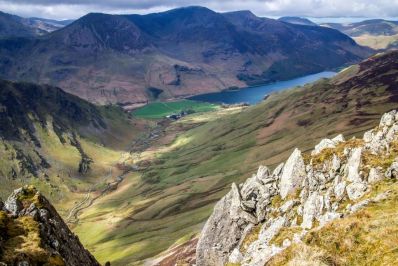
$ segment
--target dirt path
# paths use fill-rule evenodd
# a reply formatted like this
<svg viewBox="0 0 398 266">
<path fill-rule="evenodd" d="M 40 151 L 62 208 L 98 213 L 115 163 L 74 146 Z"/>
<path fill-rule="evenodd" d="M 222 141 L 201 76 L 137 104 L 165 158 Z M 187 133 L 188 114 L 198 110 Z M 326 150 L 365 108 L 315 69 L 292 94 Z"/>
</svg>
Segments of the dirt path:
<svg viewBox="0 0 398 266">
<path fill-rule="evenodd" d="M 65 219 L 68 224 L 78 224 L 79 220 L 79 213 L 93 205 L 95 201 L 109 192 L 117 189 L 119 184 L 124 180 L 125 176 L 134 171 L 140 171 L 136 165 L 133 165 L 121 175 L 117 176 L 113 182 L 107 184 L 106 188 L 102 189 L 98 195 L 92 198 L 91 196 L 92 192 L 98 192 L 95 188 L 96 184 L 92 186 L 81 201 L 76 203 L 72 208 L 69 213 L 66 219 Z M 147 149 L 151 146 L 151 142 L 155 140 L 160 137 L 164 128 L 165 124 L 159 123 L 153 128 L 148 130 L 148 134 L 146 134 L 141 138 L 133 142 L 131 146 L 131 153 L 135 153 L 136 160 L 139 160 L 141 156 L 141 153 Z M 112 177 L 112 167 L 109 168 L 109 173 L 102 178 L 102 182 L 106 181 Z"/>
</svg>

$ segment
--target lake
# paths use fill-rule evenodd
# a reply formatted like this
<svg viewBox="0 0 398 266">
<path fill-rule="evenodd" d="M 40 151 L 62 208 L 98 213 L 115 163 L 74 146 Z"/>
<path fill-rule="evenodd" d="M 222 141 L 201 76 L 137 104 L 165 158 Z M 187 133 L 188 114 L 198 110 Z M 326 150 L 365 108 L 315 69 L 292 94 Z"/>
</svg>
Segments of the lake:
<svg viewBox="0 0 398 266">
<path fill-rule="evenodd" d="M 214 103 L 236 104 L 241 103 L 255 104 L 263 100 L 265 96 L 273 92 L 280 91 L 286 89 L 304 85 L 315 81 L 322 78 L 329 78 L 334 76 L 337 72 L 326 71 L 315 74 L 313 74 L 286 81 L 281 81 L 265 85 L 253 87 L 230 91 L 225 91 L 198 95 L 188 98 L 191 100 Z"/>
</svg>

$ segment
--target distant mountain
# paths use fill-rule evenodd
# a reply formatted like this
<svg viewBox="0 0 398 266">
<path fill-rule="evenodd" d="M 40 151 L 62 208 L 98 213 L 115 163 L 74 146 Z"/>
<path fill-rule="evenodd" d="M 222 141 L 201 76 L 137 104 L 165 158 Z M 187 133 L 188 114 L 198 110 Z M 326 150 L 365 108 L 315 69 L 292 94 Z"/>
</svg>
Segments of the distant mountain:
<svg viewBox="0 0 398 266">
<path fill-rule="evenodd" d="M 321 25 L 323 26 L 333 28 L 338 30 L 348 35 L 354 39 L 358 43 L 365 46 L 368 46 L 374 49 L 389 49 L 398 48 L 398 21 L 390 21 L 379 19 L 375 19 L 373 20 L 366 20 L 361 22 L 345 24 L 333 23 L 326 23 Z"/>
<path fill-rule="evenodd" d="M 293 17 L 285 16 L 287 17 L 282 17 L 278 19 L 280 21 L 289 23 L 293 24 L 302 25 L 313 26 L 317 26 L 319 25 L 306 18 L 298 17 Z"/>
<path fill-rule="evenodd" d="M 23 21 L 24 24 L 36 29 L 39 31 L 42 31 L 42 34 L 48 33 L 57 30 L 70 24 L 75 20 L 62 20 L 58 21 L 58 20 L 47 19 L 41 18 L 32 17 L 30 18 L 24 18 Z"/>
<path fill-rule="evenodd" d="M 13 15 L 8 14 L 0 11 L 0 39 L 12 37 L 33 37 L 37 35 L 36 30 L 33 28 L 28 26 L 23 23 L 23 18 Z"/>
<path fill-rule="evenodd" d="M 18 16 L 5 13 L 0 11 L 0 38 L 2 39 L 6 38 L 23 37 L 34 37 L 46 34 L 61 28 L 71 23 L 73 20 L 68 20 L 60 21 L 38 18 L 23 18 Z"/>
<path fill-rule="evenodd" d="M 93 102 L 102 103 L 112 102 L 129 103 L 144 102 L 151 97 L 151 89 L 156 88 L 160 90 L 159 98 L 175 98 L 224 89 L 234 86 L 242 87 L 287 79 L 336 67 L 355 62 L 370 54 L 370 50 L 360 47 L 351 39 L 338 31 L 321 27 L 312 27 L 290 24 L 270 19 L 260 18 L 247 11 L 220 14 L 203 7 L 188 7 L 147 15 L 112 15 L 93 13 L 85 16 L 58 31 L 35 40 L 5 40 L 0 43 L 0 76 L 9 79 L 48 83 L 59 86 L 65 90 Z"/>
</svg>

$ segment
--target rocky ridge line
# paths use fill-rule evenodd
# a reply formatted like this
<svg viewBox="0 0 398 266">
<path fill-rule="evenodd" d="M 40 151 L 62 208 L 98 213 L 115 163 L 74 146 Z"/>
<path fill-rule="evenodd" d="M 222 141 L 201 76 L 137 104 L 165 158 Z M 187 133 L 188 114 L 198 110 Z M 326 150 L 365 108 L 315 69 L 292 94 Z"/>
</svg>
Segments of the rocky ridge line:
<svg viewBox="0 0 398 266">
<path fill-rule="evenodd" d="M 372 185 L 386 179 L 396 179 L 398 175 L 398 112 L 394 110 L 383 115 L 378 127 L 365 133 L 362 139 L 352 139 L 347 141 L 340 135 L 332 139 L 323 139 L 315 148 L 310 156 L 303 155 L 297 148 L 285 163 L 281 163 L 272 173 L 266 166 L 260 166 L 257 173 L 240 185 L 232 184 L 231 191 L 216 204 L 213 213 L 204 226 L 197 246 L 196 257 L 197 266 L 218 265 L 224 265 L 228 263 L 245 266 L 257 266 L 266 264 L 271 258 L 293 244 L 299 242 L 311 228 L 320 228 L 332 220 L 342 218 L 359 210 L 371 202 L 376 202 L 388 198 L 388 193 L 382 193 L 372 198 L 368 196 L 372 189 Z M 292 229 L 291 237 L 284 239 L 280 245 L 272 242 L 282 229 Z"/>
<path fill-rule="evenodd" d="M 14 191 L 4 203 L 0 199 L 0 265 L 7 265 L 30 266 L 38 265 L 77 266 L 81 265 L 94 266 L 100 265 L 96 260 L 83 246 L 76 235 L 73 234 L 52 205 L 44 196 L 33 187 L 29 186 L 25 186 Z"/>
</svg>

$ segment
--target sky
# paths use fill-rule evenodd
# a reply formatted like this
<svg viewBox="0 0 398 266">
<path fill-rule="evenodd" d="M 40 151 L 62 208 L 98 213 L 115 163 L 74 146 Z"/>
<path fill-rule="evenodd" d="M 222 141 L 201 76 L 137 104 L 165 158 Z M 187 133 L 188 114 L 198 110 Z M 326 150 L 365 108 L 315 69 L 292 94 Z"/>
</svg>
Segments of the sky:
<svg viewBox="0 0 398 266">
<path fill-rule="evenodd" d="M 197 5 L 204 6 L 216 11 L 221 12 L 241 10 L 250 10 L 257 15 L 265 17 L 296 16 L 308 17 L 317 19 L 330 21 L 338 19 L 340 22 L 360 20 L 363 18 L 386 18 L 391 19 L 398 18 L 398 0 L 219 0 L 215 1 L 205 0 L 197 1 L 199 0 L 0 0 L 0 10 L 4 12 L 10 13 L 25 17 L 37 17 L 57 19 L 75 19 L 84 15 L 90 12 L 99 12 L 115 14 L 144 14 L 163 11 L 174 8 L 188 6 Z"/>
</svg>

